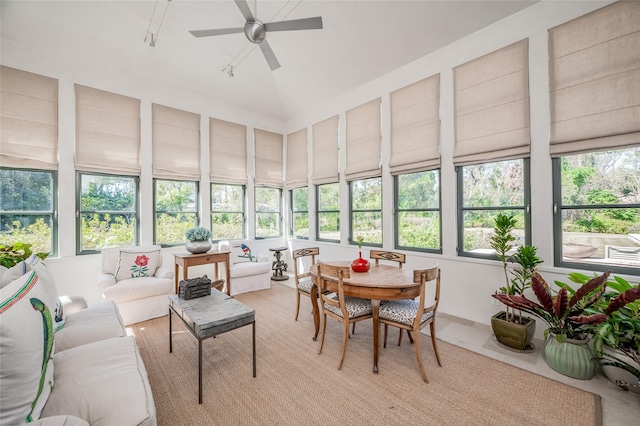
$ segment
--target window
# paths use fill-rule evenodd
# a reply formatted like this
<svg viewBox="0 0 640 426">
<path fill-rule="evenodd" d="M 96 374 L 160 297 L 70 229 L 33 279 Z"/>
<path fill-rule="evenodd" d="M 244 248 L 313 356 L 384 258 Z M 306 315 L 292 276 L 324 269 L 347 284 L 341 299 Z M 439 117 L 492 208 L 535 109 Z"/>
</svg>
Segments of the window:
<svg viewBox="0 0 640 426">
<path fill-rule="evenodd" d="M 640 147 L 628 149 L 597 152 L 565 156 L 553 159 L 554 182 L 554 205 L 555 265 L 559 266 L 603 271 L 608 270 L 620 273 L 638 274 L 640 266 Z"/>
<path fill-rule="evenodd" d="M 395 176 L 396 212 L 395 218 L 396 240 L 396 248 L 416 249 L 441 253 L 441 229 L 440 206 L 440 175 L 439 170 L 431 170 L 422 172 L 403 174 Z"/>
<path fill-rule="evenodd" d="M 308 187 L 304 187 L 290 190 L 291 200 L 291 234 L 293 238 L 308 239 L 309 237 L 308 193 Z"/>
<path fill-rule="evenodd" d="M 517 159 L 490 163 L 461 166 L 457 169 L 458 179 L 458 248 L 458 255 L 474 257 L 493 257 L 493 251 L 490 247 L 490 238 L 493 231 L 495 216 L 501 212 L 515 215 L 517 222 L 514 234 L 517 238 L 517 245 L 530 244 L 530 220 L 529 207 L 530 203 L 529 168 L 529 159 Z"/>
<path fill-rule="evenodd" d="M 164 246 L 184 244 L 186 231 L 199 223 L 198 212 L 198 183 L 191 181 L 165 180 L 156 179 L 154 182 L 155 189 L 154 194 L 155 216 L 154 239 L 156 244 L 160 244 Z"/>
<path fill-rule="evenodd" d="M 382 246 L 382 200 L 381 177 L 377 177 L 359 180 L 349 181 L 351 209 L 351 223 L 350 236 L 349 240 L 353 243 L 358 236 L 362 236 L 365 244 L 377 246 Z"/>
<path fill-rule="evenodd" d="M 56 255 L 56 247 L 55 240 L 57 233 L 56 173 L 51 171 L 44 171 L 2 168 L 0 172 L 0 238 L 3 244 L 12 244 L 16 242 L 30 243 L 34 252 L 47 252 L 51 255 Z"/>
<path fill-rule="evenodd" d="M 78 234 L 77 252 L 80 254 L 96 252 L 104 248 L 137 245 L 139 230 L 138 207 L 138 188 L 139 182 L 137 177 L 106 175 L 78 172 L 78 198 L 79 212 L 77 222 Z"/>
<path fill-rule="evenodd" d="M 282 236 L 281 225 L 281 194 L 282 190 L 277 188 L 261 187 L 255 187 L 255 216 L 256 214 L 255 234 L 256 238 L 269 238 Z"/>
<path fill-rule="evenodd" d="M 245 186 L 241 185 L 211 184 L 211 228 L 213 240 L 234 239 L 241 239 L 245 238 Z"/>
<path fill-rule="evenodd" d="M 316 222 L 317 230 L 317 240 L 340 242 L 340 210 L 339 183 L 336 183 L 316 185 L 317 197 L 317 218 Z"/>
</svg>

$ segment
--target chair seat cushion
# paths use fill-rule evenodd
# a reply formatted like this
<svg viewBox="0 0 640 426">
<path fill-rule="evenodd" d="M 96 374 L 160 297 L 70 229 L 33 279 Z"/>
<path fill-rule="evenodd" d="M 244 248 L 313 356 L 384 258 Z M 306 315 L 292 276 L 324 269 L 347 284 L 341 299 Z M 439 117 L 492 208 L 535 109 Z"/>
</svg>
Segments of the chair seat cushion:
<svg viewBox="0 0 640 426">
<path fill-rule="evenodd" d="M 172 279 L 149 277 L 133 278 L 119 281 L 115 284 L 104 289 L 103 294 L 104 299 L 118 303 L 120 302 L 144 298 L 164 294 L 168 294 L 174 291 L 174 284 Z"/>
<path fill-rule="evenodd" d="M 155 406 L 148 380 L 147 373 L 132 335 L 87 344 L 56 353 L 52 359 L 55 366 L 54 377 L 54 385 L 50 396 L 42 412 L 43 417 L 67 414 L 83 419 L 94 426 L 129 425 L 147 426 L 156 424 Z"/>
<path fill-rule="evenodd" d="M 125 336 L 126 332 L 125 328 L 116 306 L 113 302 L 107 301 L 90 306 L 91 307 L 69 315 L 67 317 L 64 327 L 55 334 L 56 352 L 60 352 L 74 347 L 98 341 L 112 338 Z"/>
<path fill-rule="evenodd" d="M 305 293 L 309 293 L 310 294 L 313 283 L 311 277 L 305 277 L 298 280 L 298 290 L 299 290 Z"/>
<path fill-rule="evenodd" d="M 345 296 L 345 303 L 349 318 L 356 318 L 367 315 L 371 315 L 372 313 L 371 301 L 368 299 L 357 298 L 348 296 Z M 342 317 L 342 312 L 339 307 L 325 303 L 324 306 L 326 310 L 331 312 L 341 317 Z M 338 300 L 337 294 L 333 299 Z"/>
<path fill-rule="evenodd" d="M 232 265 L 230 269 L 230 275 L 232 279 L 242 277 L 261 274 L 267 272 L 271 271 L 271 264 L 267 262 L 244 262 L 238 263 Z"/>
<path fill-rule="evenodd" d="M 379 318 L 382 320 L 386 320 L 391 321 L 409 326 L 413 325 L 413 321 L 418 312 L 419 304 L 414 300 L 395 300 L 393 301 L 384 301 L 379 308 Z M 421 317 L 421 325 L 433 316 L 433 312 L 428 312 Z"/>
</svg>

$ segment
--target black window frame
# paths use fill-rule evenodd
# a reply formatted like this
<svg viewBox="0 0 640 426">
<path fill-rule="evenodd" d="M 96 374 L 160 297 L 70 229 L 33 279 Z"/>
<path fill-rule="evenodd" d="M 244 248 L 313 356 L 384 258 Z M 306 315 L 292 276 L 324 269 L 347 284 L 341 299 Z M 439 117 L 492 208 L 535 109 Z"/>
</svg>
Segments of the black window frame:
<svg viewBox="0 0 640 426">
<path fill-rule="evenodd" d="M 246 199 L 246 185 L 242 184 L 229 184 L 225 183 L 211 182 L 210 185 L 210 200 L 211 202 L 210 221 L 211 230 L 213 231 L 214 227 L 213 221 L 213 217 L 214 213 L 221 214 L 242 214 L 242 237 L 239 239 L 246 239 L 247 232 L 246 207 L 247 206 Z M 214 212 L 213 205 L 213 185 L 223 186 L 227 186 L 240 187 L 242 190 L 242 211 L 229 211 L 215 210 Z M 237 239 L 235 238 L 223 238 L 226 239 Z M 221 240 L 213 239 L 213 241 L 219 241 Z"/>
<path fill-rule="evenodd" d="M 315 227 L 316 233 L 316 241 L 339 243 L 340 241 L 340 236 L 336 239 L 326 238 L 321 238 L 321 214 L 336 214 L 338 218 L 338 235 L 340 232 L 340 212 L 339 205 L 337 210 L 325 210 L 321 209 L 322 204 L 320 194 L 321 196 L 321 187 L 328 185 L 336 185 L 338 188 L 338 195 L 340 190 L 339 183 L 338 181 L 314 185 L 315 189 L 316 213 L 315 211 L 316 221 Z"/>
<path fill-rule="evenodd" d="M 201 222 L 200 211 L 200 182 L 193 180 L 176 179 L 154 178 L 152 190 L 153 192 L 153 238 L 154 244 L 158 244 L 162 247 L 173 247 L 183 245 L 186 243 L 186 238 L 183 240 L 172 244 L 162 243 L 157 243 L 157 223 L 158 213 L 173 214 L 171 215 L 180 214 L 191 214 L 195 215 L 195 219 L 194 226 L 200 226 Z M 195 183 L 195 211 L 173 211 L 169 212 L 157 210 L 157 181 L 168 181 L 188 183 Z"/>
<path fill-rule="evenodd" d="M 283 199 L 283 189 L 281 188 L 266 186 L 256 186 L 254 189 L 254 216 L 255 220 L 254 227 L 254 234 L 256 240 L 270 239 L 283 238 L 283 215 L 282 211 Z M 258 210 L 257 203 L 257 197 L 255 197 L 255 191 L 260 189 L 269 189 L 278 191 L 278 211 L 266 211 Z M 267 237 L 257 235 L 258 225 L 258 214 L 272 214 L 277 212 L 278 216 L 278 235 L 272 236 L 265 236 Z"/>
<path fill-rule="evenodd" d="M 290 212 L 290 216 L 289 233 L 290 237 L 294 239 L 305 240 L 309 240 L 309 234 L 310 230 L 308 225 L 307 228 L 307 237 L 294 234 L 296 230 L 295 225 L 295 214 L 307 214 L 307 222 L 309 222 L 309 215 L 308 202 L 306 210 L 296 210 L 295 208 L 294 195 L 295 191 L 307 191 L 307 201 L 309 197 L 308 188 L 309 187 L 305 186 L 303 187 L 293 188 L 289 190 Z"/>
<path fill-rule="evenodd" d="M 348 181 L 349 195 L 349 235 L 348 240 L 350 245 L 357 245 L 356 239 L 359 235 L 354 235 L 354 213 L 373 213 L 380 212 L 380 219 L 381 223 L 380 227 L 381 243 L 375 243 L 365 240 L 362 242 L 362 246 L 375 247 L 382 247 L 384 240 L 384 217 L 383 208 L 384 204 L 382 186 L 382 176 L 375 176 L 373 177 L 369 177 Z M 353 209 L 353 186 L 354 182 L 364 181 L 374 179 L 380 179 L 380 209 Z"/>
</svg>

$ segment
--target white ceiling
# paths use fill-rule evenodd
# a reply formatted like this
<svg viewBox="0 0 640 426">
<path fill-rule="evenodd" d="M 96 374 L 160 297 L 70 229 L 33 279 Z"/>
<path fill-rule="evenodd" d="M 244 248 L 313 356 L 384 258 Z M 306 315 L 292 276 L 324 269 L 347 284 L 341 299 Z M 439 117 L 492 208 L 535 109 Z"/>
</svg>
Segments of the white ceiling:
<svg viewBox="0 0 640 426">
<path fill-rule="evenodd" d="M 188 31 L 198 29 L 241 27 L 245 20 L 233 0 L 156 0 L 12 1 L 1 0 L 1 33 L 3 52 L 6 46 L 40 52 L 85 69 L 126 75 L 207 97 L 284 121 L 307 108 L 338 96 L 531 5 L 536 1 L 512 0 L 488 1 L 361 0 L 355 1 L 304 0 L 281 1 L 258 0 L 256 14 L 254 0 L 247 1 L 254 15 L 265 22 L 323 16 L 323 30 L 274 32 L 267 37 L 282 67 L 271 72 L 258 46 L 249 43 L 243 33 L 195 39 Z M 151 23 L 151 32 L 156 32 L 166 7 L 166 12 L 154 48 L 144 39 Z M 232 78 L 223 70 L 230 62 L 236 66 Z"/>
</svg>

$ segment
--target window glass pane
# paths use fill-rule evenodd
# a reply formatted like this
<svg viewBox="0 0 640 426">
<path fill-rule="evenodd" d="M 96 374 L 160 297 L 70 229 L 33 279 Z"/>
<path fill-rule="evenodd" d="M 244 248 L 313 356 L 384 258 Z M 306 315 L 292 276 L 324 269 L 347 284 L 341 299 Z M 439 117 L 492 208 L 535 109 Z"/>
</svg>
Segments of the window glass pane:
<svg viewBox="0 0 640 426">
<path fill-rule="evenodd" d="M 46 252 L 53 255 L 55 251 L 53 240 L 54 218 L 53 214 L 55 189 L 53 172 L 10 169 L 0 169 L 0 239 L 2 243 L 8 245 L 18 242 L 32 244 L 31 249 L 35 252 Z"/>
<path fill-rule="evenodd" d="M 256 237 L 261 238 L 277 237 L 281 235 L 279 227 L 279 213 L 256 213 Z"/>
<path fill-rule="evenodd" d="M 340 216 L 339 212 L 331 212 L 329 213 L 318 213 L 318 229 L 319 227 L 318 236 L 319 239 L 331 240 L 340 241 Z"/>
<path fill-rule="evenodd" d="M 380 210 L 382 205 L 381 178 L 372 178 L 370 179 L 351 181 L 352 191 L 352 210 Z"/>
<path fill-rule="evenodd" d="M 463 207 L 470 207 L 524 206 L 524 182 L 523 159 L 465 166 L 462 168 L 463 178 Z"/>
<path fill-rule="evenodd" d="M 425 248 L 440 249 L 440 216 L 439 211 L 413 211 L 411 212 L 399 212 L 397 217 L 398 223 L 398 246 L 405 247 Z"/>
<path fill-rule="evenodd" d="M 516 226 L 512 232 L 517 240 L 513 245 L 523 245 L 525 236 L 524 229 L 524 210 L 465 210 L 463 213 L 463 229 L 464 251 L 485 254 L 495 254 L 490 245 L 490 240 L 493 233 L 494 223 L 495 217 L 501 212 L 505 214 L 513 214 L 517 222 Z"/>
<path fill-rule="evenodd" d="M 235 239 L 241 239 L 245 237 L 244 227 L 245 219 L 244 205 L 245 190 L 243 186 L 239 185 L 211 184 L 211 201 L 212 205 L 211 222 L 212 240 Z"/>
<path fill-rule="evenodd" d="M 198 225 L 197 211 L 198 187 L 196 182 L 190 181 L 155 180 L 155 243 L 163 245 L 175 245 L 185 243 L 185 234 L 188 229 Z"/>
<path fill-rule="evenodd" d="M 375 244 L 382 244 L 382 212 L 353 212 L 353 227 L 352 234 L 354 240 L 357 236 L 361 236 L 364 238 L 364 242 Z"/>
<path fill-rule="evenodd" d="M 440 196 L 439 181 L 439 173 L 435 171 L 398 175 L 397 177 L 398 181 L 398 209 L 438 209 Z"/>
<path fill-rule="evenodd" d="M 281 228 L 281 190 L 276 188 L 259 187 L 255 189 L 256 199 L 255 198 L 256 221 L 256 228 L 255 233 L 257 238 L 261 238 L 278 237 L 282 235 Z"/>
<path fill-rule="evenodd" d="M 211 184 L 211 193 L 212 211 L 240 212 L 244 211 L 244 187 L 240 185 Z"/>
<path fill-rule="evenodd" d="M 318 211 L 339 211 L 340 207 L 339 188 L 339 183 L 334 183 L 332 184 L 325 184 L 317 186 L 319 195 L 318 206 Z"/>
<path fill-rule="evenodd" d="M 296 238 L 309 238 L 309 220 L 308 213 L 293 213 L 292 217 L 293 221 L 293 236 Z"/>
<path fill-rule="evenodd" d="M 137 217 L 136 213 L 137 199 L 137 178 L 131 177 L 100 175 L 80 174 L 80 181 L 81 190 L 80 197 L 81 210 L 80 221 L 79 252 L 99 250 L 103 248 L 135 245 L 137 241 Z"/>
<path fill-rule="evenodd" d="M 124 214 L 118 213 L 85 213 L 81 215 L 81 251 L 87 251 L 100 250 L 104 248 L 115 247 L 128 246 L 136 244 L 135 234 L 136 230 L 136 222 L 135 213 Z"/>
<path fill-rule="evenodd" d="M 640 147 L 622 150 L 598 152 L 563 157 L 554 161 L 560 161 L 560 176 L 561 185 L 555 188 L 561 192 L 561 215 L 556 215 L 556 221 L 560 216 L 562 233 L 560 243 L 555 244 L 560 253 L 561 262 L 582 263 L 586 269 L 602 270 L 606 269 L 627 268 L 619 271 L 635 273 L 640 266 Z"/>
<path fill-rule="evenodd" d="M 134 179 L 130 178 L 113 176 L 91 175 L 83 174 L 81 186 L 81 207 L 82 211 L 98 212 L 128 212 L 135 211 L 136 184 Z"/>
<path fill-rule="evenodd" d="M 298 188 L 291 190 L 292 216 L 292 225 L 291 230 L 293 238 L 309 238 L 309 227 L 308 204 L 308 189 L 304 187 L 302 188 Z"/>
<path fill-rule="evenodd" d="M 306 187 L 304 188 L 292 189 L 293 199 L 293 211 L 308 211 L 308 191 Z"/>
</svg>

